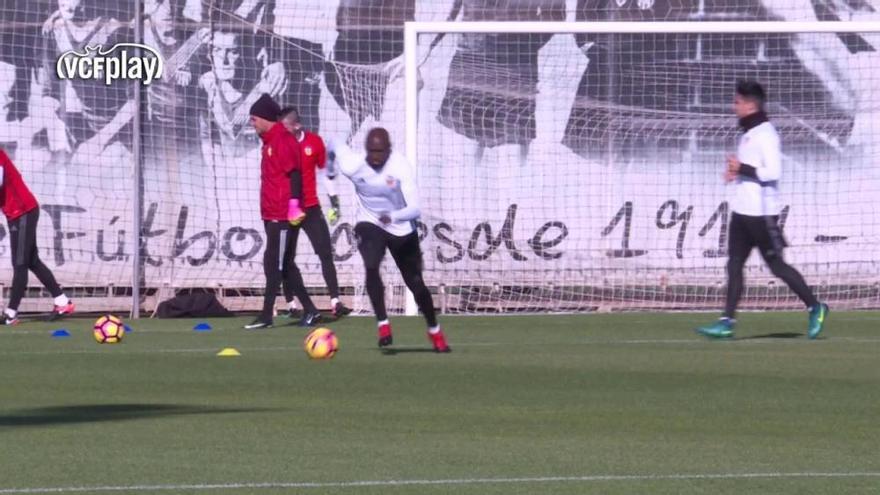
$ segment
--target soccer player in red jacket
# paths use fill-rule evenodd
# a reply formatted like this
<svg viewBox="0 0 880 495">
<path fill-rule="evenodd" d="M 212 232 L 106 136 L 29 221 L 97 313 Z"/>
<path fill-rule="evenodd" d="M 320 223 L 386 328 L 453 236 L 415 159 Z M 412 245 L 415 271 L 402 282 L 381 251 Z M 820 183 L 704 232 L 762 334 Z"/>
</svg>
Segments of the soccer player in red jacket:
<svg viewBox="0 0 880 495">
<path fill-rule="evenodd" d="M 298 225 L 307 217 L 301 206 L 302 189 L 300 144 L 277 119 L 281 110 L 278 104 L 267 94 L 263 94 L 250 108 L 251 123 L 263 142 L 261 165 L 261 188 L 260 195 L 261 213 L 266 233 L 266 245 L 263 258 L 266 287 L 262 311 L 254 322 L 245 326 L 246 330 L 272 327 L 274 302 L 282 280 L 282 275 L 291 260 L 285 256 L 282 247 L 286 245 L 291 225 Z M 310 298 L 304 286 L 295 287 L 297 297 L 306 309 L 300 324 L 304 326 L 312 326 L 320 319 L 320 315 Z"/>
<path fill-rule="evenodd" d="M 332 311 L 337 318 L 349 314 L 350 310 L 339 299 L 340 294 L 336 270 L 333 259 L 333 249 L 329 228 L 324 218 L 318 196 L 317 175 L 321 174 L 323 185 L 329 194 L 331 207 L 328 214 L 331 223 L 338 221 L 340 203 L 333 184 L 334 176 L 327 168 L 327 155 L 324 143 L 320 136 L 305 129 L 301 122 L 299 112 L 295 107 L 287 107 L 281 110 L 280 120 L 291 134 L 295 137 L 301 148 L 302 186 L 302 204 L 306 217 L 300 225 L 292 228 L 285 247 L 285 256 L 292 260 L 284 277 L 283 285 L 285 297 L 289 305 L 290 315 L 294 314 L 295 308 L 293 300 L 295 289 L 304 284 L 301 274 L 295 262 L 295 256 L 299 230 L 304 230 L 320 260 L 323 276 L 330 294 Z"/>
<path fill-rule="evenodd" d="M 74 305 L 61 289 L 50 269 L 40 260 L 36 243 L 36 235 L 39 216 L 39 205 L 10 158 L 0 148 L 0 205 L 7 218 L 11 249 L 11 256 L 13 267 L 13 277 L 9 303 L 4 311 L 4 325 L 14 325 L 18 323 L 18 307 L 24 294 L 28 281 L 28 270 L 33 272 L 54 298 L 54 308 L 48 319 L 54 320 L 73 313 Z"/>
</svg>

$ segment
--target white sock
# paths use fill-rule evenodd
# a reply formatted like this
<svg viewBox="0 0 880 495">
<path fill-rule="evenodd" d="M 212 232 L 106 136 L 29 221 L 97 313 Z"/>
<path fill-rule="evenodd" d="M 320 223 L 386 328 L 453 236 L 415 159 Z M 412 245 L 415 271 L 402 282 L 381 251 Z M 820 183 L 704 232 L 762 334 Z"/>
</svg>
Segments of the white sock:
<svg viewBox="0 0 880 495">
<path fill-rule="evenodd" d="M 297 305 L 295 300 L 290 300 L 292 301 L 288 302 L 288 308 L 291 310 L 295 310 L 297 309 Z"/>
<path fill-rule="evenodd" d="M 4 309 L 4 314 L 6 315 L 10 318 L 15 318 L 17 314 L 17 310 L 9 308 L 5 308 L 7 309 Z"/>
<path fill-rule="evenodd" d="M 67 305 L 70 301 L 68 297 L 64 294 L 62 292 L 62 294 L 54 298 L 54 304 L 57 306 L 63 306 Z"/>
<path fill-rule="evenodd" d="M 331 306 L 335 308 L 336 305 L 340 302 L 338 298 L 331 298 Z"/>
<path fill-rule="evenodd" d="M 441 330 L 441 328 L 438 324 L 437 326 L 429 327 L 428 332 L 433 335 L 439 333 Z"/>
<path fill-rule="evenodd" d="M 384 325 L 390 325 L 390 321 L 387 319 L 386 319 L 378 322 L 377 326 L 380 327 Z"/>
</svg>

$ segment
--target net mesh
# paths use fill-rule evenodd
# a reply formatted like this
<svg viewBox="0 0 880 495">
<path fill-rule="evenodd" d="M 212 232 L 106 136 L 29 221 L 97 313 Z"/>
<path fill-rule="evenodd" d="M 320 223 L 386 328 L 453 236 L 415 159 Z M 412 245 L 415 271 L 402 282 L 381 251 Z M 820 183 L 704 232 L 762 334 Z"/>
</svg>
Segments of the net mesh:
<svg viewBox="0 0 880 495">
<path fill-rule="evenodd" d="M 877 305 L 875 200 L 877 191 L 878 33 L 851 35 L 658 35 L 424 34 L 419 37 L 420 83 L 417 163 L 425 215 L 420 226 L 428 281 L 445 311 L 586 310 L 598 308 L 707 308 L 717 306 L 723 289 L 726 229 L 730 213 L 718 166 L 735 144 L 736 130 L 728 111 L 732 80 L 751 76 L 765 83 L 772 97 L 769 110 L 783 137 L 785 157 L 783 186 L 788 258 L 826 298 L 851 307 Z M 256 308 L 261 297 L 264 234 L 259 215 L 259 140 L 246 121 L 249 104 L 263 91 L 299 109 L 306 127 L 360 147 L 367 129 L 380 124 L 389 129 L 396 149 L 404 149 L 403 23 L 407 21 L 526 21 L 875 20 L 874 2 L 795 1 L 525 0 L 145 0 L 140 37 L 135 28 L 135 3 L 100 0 L 8 0 L 0 4 L 0 107 L 3 113 L 0 140 L 40 202 L 39 253 L 80 307 L 105 310 L 131 307 L 134 256 L 140 249 L 142 277 L 137 288 L 145 310 L 179 290 L 215 290 L 231 309 Z M 55 65 L 62 53 L 118 43 L 143 42 L 162 55 L 166 74 L 148 86 L 134 80 L 60 80 Z M 362 268 L 353 236 L 354 191 L 341 179 L 342 218 L 331 230 L 339 280 L 347 303 L 366 310 Z M 759 308 L 798 305 L 754 256 L 748 267 L 746 305 Z M 307 241 L 301 239 L 297 261 L 320 307 L 327 304 L 320 264 Z M 402 310 L 405 296 L 392 262 L 386 264 L 389 309 Z M 33 279 L 22 310 L 43 308 L 45 294 Z M 0 282 L 12 280 L 5 229 L 0 262 Z M 122 48 L 110 57 L 144 55 L 138 49 Z"/>
<path fill-rule="evenodd" d="M 447 311 L 574 311 L 604 309 L 713 309 L 723 305 L 731 190 L 720 180 L 726 156 L 735 151 L 739 133 L 731 107 L 735 80 L 761 80 L 770 95 L 769 112 L 782 137 L 784 154 L 780 221 L 789 245 L 785 259 L 801 271 L 820 297 L 840 307 L 868 307 L 877 304 L 876 227 L 872 219 L 879 183 L 876 168 L 878 99 L 874 88 L 879 78 L 876 34 L 658 34 L 646 27 L 644 34 L 451 34 L 432 50 L 433 32 L 419 36 L 420 78 L 425 83 L 419 94 L 418 168 L 426 203 L 428 278 L 431 284 L 444 285 L 441 297 Z M 876 19 L 871 5 L 768 5 L 748 10 L 697 5 L 691 11 L 668 3 L 646 2 L 580 2 L 574 14 L 578 21 L 605 20 L 634 21 L 704 19 L 791 20 Z M 778 280 L 755 252 L 747 266 L 743 308 L 802 308 L 795 295 Z M 512 20 L 500 11 L 469 13 L 470 3 L 463 3 L 465 20 Z M 553 16 L 554 2 L 544 2 L 531 21 Z"/>
</svg>

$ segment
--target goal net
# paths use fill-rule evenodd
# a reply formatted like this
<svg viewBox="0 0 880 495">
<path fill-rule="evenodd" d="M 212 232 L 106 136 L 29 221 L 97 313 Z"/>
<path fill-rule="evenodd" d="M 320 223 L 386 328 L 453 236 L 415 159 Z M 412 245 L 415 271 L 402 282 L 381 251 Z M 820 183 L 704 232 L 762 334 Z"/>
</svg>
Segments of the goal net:
<svg viewBox="0 0 880 495">
<path fill-rule="evenodd" d="M 414 23 L 408 26 L 408 146 L 418 171 L 424 207 L 426 278 L 438 289 L 440 303 L 448 312 L 718 309 L 723 304 L 731 190 L 721 180 L 726 156 L 735 151 L 740 132 L 732 112 L 734 85 L 738 79 L 758 79 L 769 91 L 768 113 L 781 134 L 784 152 L 780 222 L 789 245 L 785 255 L 823 299 L 840 308 L 874 307 L 879 301 L 877 195 L 880 191 L 880 93 L 880 34 L 877 23 L 831 24 L 814 22 Z M 799 308 L 801 304 L 754 252 L 747 265 L 743 308 Z M 648 21 L 647 9 L 637 8 L 654 2 L 639 2 L 633 9 L 617 11 L 620 21 Z M 578 11 L 578 20 L 596 20 L 596 12 Z"/>
<path fill-rule="evenodd" d="M 727 2 L 640 0 L 53 0 L 7 0 L 0 7 L 0 141 L 42 206 L 37 240 L 41 256 L 80 309 L 117 312 L 138 307 L 149 312 L 176 292 L 215 291 L 231 310 L 256 309 L 262 300 L 265 235 L 259 209 L 260 141 L 246 119 L 250 103 L 263 92 L 299 109 L 305 127 L 360 149 L 371 126 L 388 128 L 395 149 L 410 155 L 419 176 L 424 216 L 419 224 L 427 278 L 439 306 L 446 312 L 515 311 L 584 311 L 600 309 L 715 309 L 722 296 L 729 205 L 719 172 L 738 135 L 730 107 L 734 80 L 754 77 L 768 86 L 771 117 L 782 133 L 786 157 L 781 190 L 789 259 L 834 307 L 880 307 L 876 213 L 880 65 L 876 2 L 745 0 Z M 58 62 L 68 52 L 98 57 L 86 48 L 144 44 L 152 51 L 121 47 L 104 58 L 160 57 L 165 73 L 156 81 L 59 78 Z M 344 303 L 368 312 L 363 269 L 353 233 L 356 203 L 351 185 L 337 180 L 343 215 L 330 231 Z M 748 267 L 745 307 L 798 307 L 798 303 L 766 270 L 755 253 Z M 316 303 L 325 310 L 330 303 L 319 260 L 302 234 L 296 259 Z M 413 310 L 393 262 L 384 265 L 389 311 Z M 0 228 L 0 298 L 6 300 L 12 275 L 8 230 Z M 21 310 L 44 311 L 52 304 L 33 276 Z M 328 208 L 327 193 L 319 183 L 319 200 Z M 671 32 L 658 21 L 675 23 Z"/>
</svg>

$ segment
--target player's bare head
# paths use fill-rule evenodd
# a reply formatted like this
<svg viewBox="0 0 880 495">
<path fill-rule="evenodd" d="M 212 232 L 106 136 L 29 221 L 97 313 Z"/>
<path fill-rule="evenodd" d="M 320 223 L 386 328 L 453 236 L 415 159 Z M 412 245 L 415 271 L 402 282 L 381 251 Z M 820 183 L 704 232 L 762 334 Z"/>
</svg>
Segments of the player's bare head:
<svg viewBox="0 0 880 495">
<path fill-rule="evenodd" d="M 390 156 L 391 148 L 390 137 L 388 131 L 383 128 L 379 127 L 371 129 L 368 133 L 365 144 L 366 152 L 366 159 L 369 165 L 375 169 L 382 168 Z"/>
<path fill-rule="evenodd" d="M 766 99 L 766 93 L 763 87 L 759 82 L 752 80 L 741 80 L 736 82 L 734 102 L 734 112 L 738 118 L 742 118 L 752 114 L 763 110 Z"/>
<path fill-rule="evenodd" d="M 279 120 L 290 133 L 295 133 L 303 129 L 298 109 L 292 106 L 288 106 L 281 109 L 279 116 Z"/>
</svg>

